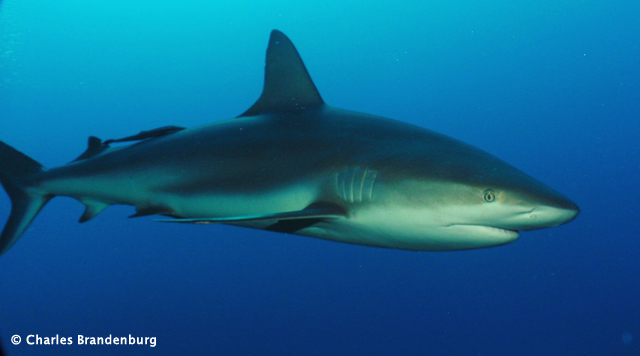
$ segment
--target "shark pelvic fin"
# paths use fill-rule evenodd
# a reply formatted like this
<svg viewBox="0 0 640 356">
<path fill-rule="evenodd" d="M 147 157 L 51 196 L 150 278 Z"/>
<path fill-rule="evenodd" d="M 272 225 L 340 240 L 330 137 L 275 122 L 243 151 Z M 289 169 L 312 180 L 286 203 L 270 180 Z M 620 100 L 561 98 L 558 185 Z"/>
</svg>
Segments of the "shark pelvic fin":
<svg viewBox="0 0 640 356">
<path fill-rule="evenodd" d="M 163 222 L 185 223 L 206 224 L 222 223 L 224 224 L 243 223 L 274 220 L 275 221 L 317 219 L 316 223 L 322 219 L 343 218 L 347 216 L 346 211 L 339 206 L 327 203 L 314 203 L 304 209 L 296 211 L 268 214 L 240 216 L 228 217 L 201 218 L 181 219 L 156 219 L 156 221 Z"/>
<path fill-rule="evenodd" d="M 286 35 L 277 30 L 272 30 L 267 50 L 264 85 L 262 94 L 256 102 L 244 113 L 240 116 L 252 116 L 269 113 L 293 112 L 323 105 L 324 103 L 301 58 L 293 44 Z"/>
<path fill-rule="evenodd" d="M 80 201 L 86 206 L 86 208 L 82 216 L 80 218 L 78 222 L 83 223 L 93 218 L 99 214 L 110 205 L 106 203 L 94 200 L 84 199 Z"/>
<path fill-rule="evenodd" d="M 143 216 L 156 215 L 156 214 L 161 215 L 168 215 L 172 213 L 171 209 L 161 206 L 152 206 L 148 207 L 137 207 L 136 209 L 136 213 L 128 217 L 130 218 L 143 217 Z"/>
</svg>

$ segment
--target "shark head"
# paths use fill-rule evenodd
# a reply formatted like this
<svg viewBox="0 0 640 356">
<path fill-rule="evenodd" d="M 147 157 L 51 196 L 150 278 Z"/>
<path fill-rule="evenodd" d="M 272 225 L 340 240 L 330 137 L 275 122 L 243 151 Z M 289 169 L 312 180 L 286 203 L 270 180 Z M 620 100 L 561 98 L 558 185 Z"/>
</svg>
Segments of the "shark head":
<svg viewBox="0 0 640 356">
<path fill-rule="evenodd" d="M 431 132 L 427 132 L 415 142 L 403 145 L 387 167 L 379 171 L 373 188 L 371 204 L 358 213 L 368 226 L 376 226 L 369 232 L 384 234 L 386 239 L 404 234 L 404 238 L 396 240 L 397 247 L 410 249 L 451 250 L 496 246 L 511 242 L 519 237 L 519 231 L 554 227 L 571 221 L 578 215 L 579 209 L 575 203 L 560 193 L 509 164 L 486 152 L 456 140 Z"/>
</svg>

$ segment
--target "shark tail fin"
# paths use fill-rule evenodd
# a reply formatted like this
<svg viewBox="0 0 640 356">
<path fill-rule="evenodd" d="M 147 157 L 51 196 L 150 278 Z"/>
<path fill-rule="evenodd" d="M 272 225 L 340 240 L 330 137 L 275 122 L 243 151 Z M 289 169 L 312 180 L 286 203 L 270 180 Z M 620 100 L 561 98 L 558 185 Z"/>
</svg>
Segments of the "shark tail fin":
<svg viewBox="0 0 640 356">
<path fill-rule="evenodd" d="M 12 207 L 9 218 L 0 236 L 0 255 L 4 253 L 16 242 L 46 203 L 53 197 L 53 196 L 30 189 L 31 185 L 30 181 L 33 176 L 43 171 L 44 167 L 34 160 L 1 141 L 0 142 L 0 183 L 6 191 L 11 201 Z"/>
</svg>

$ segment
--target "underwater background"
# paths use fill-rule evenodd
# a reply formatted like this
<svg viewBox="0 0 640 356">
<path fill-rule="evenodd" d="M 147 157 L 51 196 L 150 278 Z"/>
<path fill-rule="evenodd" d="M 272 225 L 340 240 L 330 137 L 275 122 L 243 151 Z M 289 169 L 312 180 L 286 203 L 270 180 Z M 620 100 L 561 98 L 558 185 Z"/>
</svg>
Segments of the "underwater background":
<svg viewBox="0 0 640 356">
<path fill-rule="evenodd" d="M 572 198 L 583 210 L 574 222 L 555 228 L 526 232 L 514 243 L 496 248 L 453 252 L 413 252 L 358 246 L 221 225 L 191 226 L 156 223 L 152 218 L 127 219 L 132 207 L 113 206 L 86 224 L 76 223 L 85 207 L 69 198 L 52 199 L 12 250 L 0 257 L 0 336 L 7 355 L 159 355 L 640 355 L 640 1 L 410 1 L 155 1 L 5 0 L 0 3 L 0 139 L 48 167 L 67 163 L 85 150 L 88 135 L 114 139 L 165 125 L 194 126 L 234 117 L 245 111 L 261 93 L 265 51 L 270 30 L 277 28 L 292 38 L 323 98 L 329 105 L 399 119 L 452 136 L 496 155 Z M 157 346 L 76 345 L 77 336 L 129 336 L 157 337 Z M 28 335 L 74 337 L 74 345 L 26 345 Z M 10 201 L 0 193 L 0 220 L 8 218 Z M 19 334 L 24 342 L 16 346 L 9 340 Z"/>
</svg>

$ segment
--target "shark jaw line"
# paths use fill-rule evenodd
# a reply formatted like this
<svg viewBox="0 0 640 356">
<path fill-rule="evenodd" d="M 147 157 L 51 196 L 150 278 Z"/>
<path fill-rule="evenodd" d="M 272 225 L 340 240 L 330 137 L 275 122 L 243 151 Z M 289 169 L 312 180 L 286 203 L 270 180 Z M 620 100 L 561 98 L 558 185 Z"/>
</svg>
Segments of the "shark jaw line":
<svg viewBox="0 0 640 356">
<path fill-rule="evenodd" d="M 458 227 L 469 228 L 481 233 L 486 232 L 485 236 L 493 236 L 505 238 L 506 237 L 515 239 L 519 237 L 519 231 L 517 230 L 501 228 L 493 226 L 477 224 L 466 224 L 462 223 L 458 224 L 454 224 L 446 225 L 446 229 Z"/>
</svg>

